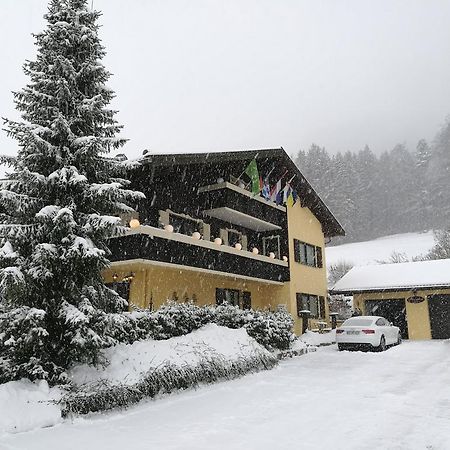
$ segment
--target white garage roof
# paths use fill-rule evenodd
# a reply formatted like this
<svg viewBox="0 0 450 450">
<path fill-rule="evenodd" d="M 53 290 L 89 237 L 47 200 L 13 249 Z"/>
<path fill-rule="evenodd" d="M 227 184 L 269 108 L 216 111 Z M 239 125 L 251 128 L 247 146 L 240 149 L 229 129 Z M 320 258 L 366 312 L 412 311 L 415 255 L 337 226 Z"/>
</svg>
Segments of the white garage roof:
<svg viewBox="0 0 450 450">
<path fill-rule="evenodd" d="M 450 287 L 450 259 L 439 260 L 377 265 L 361 266 L 352 268 L 343 278 L 336 283 L 332 289 L 332 293 L 354 293 L 367 291 L 400 290 L 404 290 L 417 288 Z"/>
</svg>

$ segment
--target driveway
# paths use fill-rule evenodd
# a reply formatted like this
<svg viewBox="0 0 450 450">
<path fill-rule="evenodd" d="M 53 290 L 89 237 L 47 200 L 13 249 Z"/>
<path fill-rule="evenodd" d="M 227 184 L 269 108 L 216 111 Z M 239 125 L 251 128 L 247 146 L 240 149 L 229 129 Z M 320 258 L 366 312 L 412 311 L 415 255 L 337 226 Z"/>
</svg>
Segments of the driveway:
<svg viewBox="0 0 450 450">
<path fill-rule="evenodd" d="M 426 341 L 421 342 L 406 342 L 383 353 L 338 352 L 335 346 L 320 348 L 318 352 L 282 362 L 275 370 L 252 375 L 236 380 L 168 396 L 159 400 L 149 401 L 126 411 L 75 419 L 51 428 L 0 438 L 0 449 L 47 450 L 51 449 L 72 450 L 156 450 L 189 449 L 206 450 L 225 449 L 229 450 L 340 449 L 401 449 L 408 450 L 421 449 L 450 450 L 450 341 Z"/>
</svg>

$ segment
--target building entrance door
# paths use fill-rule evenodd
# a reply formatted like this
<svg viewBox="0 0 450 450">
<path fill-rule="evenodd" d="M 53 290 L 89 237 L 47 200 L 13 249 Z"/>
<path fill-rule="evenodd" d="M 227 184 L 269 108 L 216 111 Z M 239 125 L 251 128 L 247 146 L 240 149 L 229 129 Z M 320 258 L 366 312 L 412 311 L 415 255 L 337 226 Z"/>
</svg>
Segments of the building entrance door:
<svg viewBox="0 0 450 450">
<path fill-rule="evenodd" d="M 432 295 L 428 297 L 428 302 L 432 339 L 446 339 L 450 338 L 450 295 Z"/>
<path fill-rule="evenodd" d="M 392 299 L 388 300 L 365 300 L 365 307 L 366 315 L 371 315 L 384 317 L 386 319 L 394 325 L 400 328 L 401 334 L 403 339 L 408 339 L 408 327 L 406 315 L 406 308 L 405 299 Z"/>
</svg>

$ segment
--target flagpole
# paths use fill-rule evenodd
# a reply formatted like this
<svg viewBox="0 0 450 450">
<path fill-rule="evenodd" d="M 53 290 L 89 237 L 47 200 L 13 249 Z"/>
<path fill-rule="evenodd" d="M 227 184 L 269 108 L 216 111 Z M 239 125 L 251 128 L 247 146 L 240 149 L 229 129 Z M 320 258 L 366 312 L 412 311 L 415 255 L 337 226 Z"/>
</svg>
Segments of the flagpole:
<svg viewBox="0 0 450 450">
<path fill-rule="evenodd" d="M 275 167 L 272 167 L 272 168 L 269 172 L 265 177 L 266 180 L 269 176 L 270 176 L 273 171 L 274 171 Z"/>
<path fill-rule="evenodd" d="M 289 184 L 290 184 L 294 178 L 295 178 L 297 174 L 294 174 L 291 179 L 286 183 Z"/>
<path fill-rule="evenodd" d="M 237 178 L 238 180 L 241 179 L 241 178 L 245 172 L 247 168 L 247 165 L 245 168 L 238 178 Z M 256 161 L 256 159 L 259 154 L 259 152 L 257 153 L 256 154 L 253 159 L 255 159 Z"/>
</svg>

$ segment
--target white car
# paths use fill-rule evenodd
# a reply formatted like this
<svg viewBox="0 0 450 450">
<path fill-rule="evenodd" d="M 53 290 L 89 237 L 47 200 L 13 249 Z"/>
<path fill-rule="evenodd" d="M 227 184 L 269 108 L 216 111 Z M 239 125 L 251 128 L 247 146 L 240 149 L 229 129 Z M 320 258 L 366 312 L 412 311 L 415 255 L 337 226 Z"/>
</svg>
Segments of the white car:
<svg viewBox="0 0 450 450">
<path fill-rule="evenodd" d="M 358 316 L 347 319 L 341 326 L 336 329 L 336 340 L 339 350 L 369 348 L 384 351 L 387 346 L 396 345 L 401 343 L 401 333 L 399 328 L 395 326 L 384 318 L 379 316 Z"/>
</svg>

